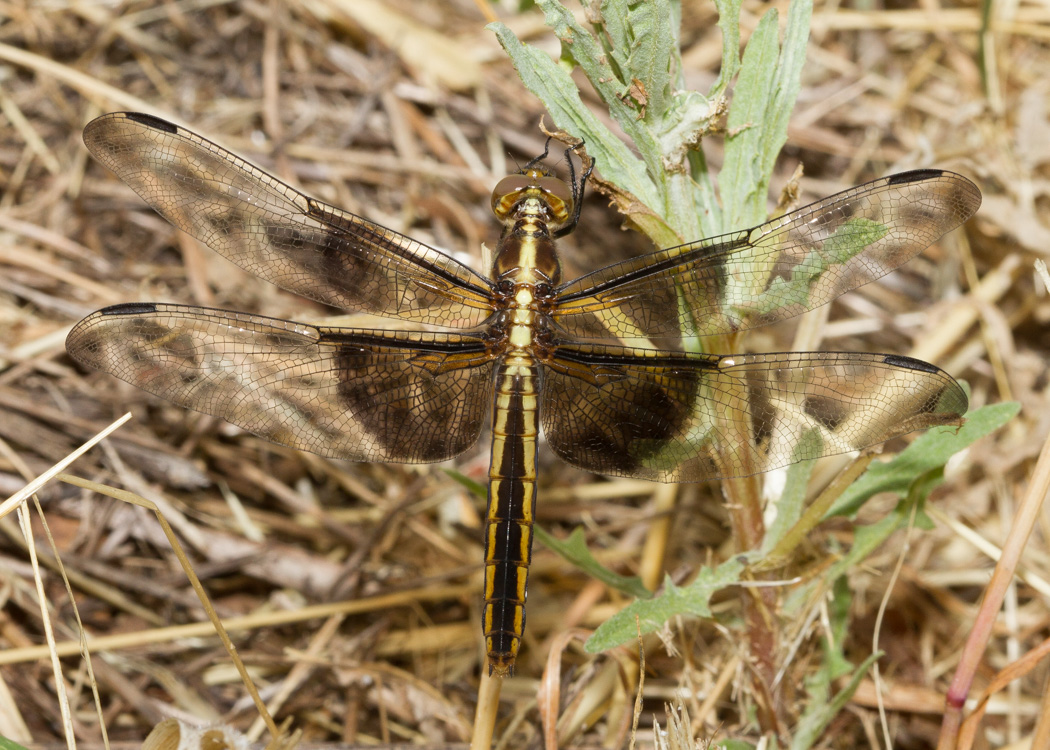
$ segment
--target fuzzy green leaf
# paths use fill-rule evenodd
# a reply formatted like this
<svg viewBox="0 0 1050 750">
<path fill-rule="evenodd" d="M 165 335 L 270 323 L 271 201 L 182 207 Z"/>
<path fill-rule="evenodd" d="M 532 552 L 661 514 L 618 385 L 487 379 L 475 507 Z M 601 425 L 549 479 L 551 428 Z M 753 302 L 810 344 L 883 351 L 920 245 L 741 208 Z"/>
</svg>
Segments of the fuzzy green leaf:
<svg viewBox="0 0 1050 750">
<path fill-rule="evenodd" d="M 906 496 L 897 505 L 893 511 L 875 523 L 855 528 L 853 544 L 849 551 L 838 560 L 827 570 L 823 577 L 824 582 L 833 581 L 854 569 L 878 549 L 893 532 L 907 525 L 912 514 L 912 508 L 917 505 L 921 508 L 929 493 L 943 481 L 942 466 L 937 466 L 913 478 Z"/>
<path fill-rule="evenodd" d="M 778 42 L 777 13 L 773 8 L 761 19 L 746 47 L 729 113 L 724 166 L 720 177 L 726 225 L 730 227 L 752 226 L 765 219 L 768 186 L 775 160 L 787 138 L 787 123 L 800 87 L 801 66 L 804 61 L 812 6 L 811 0 L 792 0 L 783 47 Z"/>
<path fill-rule="evenodd" d="M 646 2 L 624 2 L 627 7 L 628 27 L 631 31 L 630 44 L 627 60 L 628 83 L 637 80 L 643 84 L 647 101 L 644 110 L 660 113 L 667 109 L 671 94 L 671 68 L 679 57 L 676 31 L 679 20 L 673 10 L 671 3 L 666 0 L 650 0 Z M 614 0 L 611 5 L 624 0 Z"/>
<path fill-rule="evenodd" d="M 760 174 L 762 158 L 765 118 L 772 99 L 777 66 L 779 62 L 778 17 L 776 9 L 772 8 L 765 14 L 752 34 L 745 50 L 727 121 L 728 134 L 725 141 L 725 160 L 719 178 L 727 226 L 733 227 L 754 226 L 765 217 L 766 192 L 761 187 L 768 177 Z"/>
<path fill-rule="evenodd" d="M 820 637 L 824 659 L 823 668 L 833 682 L 847 674 L 853 667 L 846 657 L 844 650 L 849 634 L 850 614 L 853 597 L 847 577 L 843 576 L 835 580 L 831 587 L 832 595 L 827 607 L 828 614 L 830 638 L 826 635 Z"/>
<path fill-rule="evenodd" d="M 912 514 L 912 508 L 923 503 L 927 494 L 941 482 L 941 470 L 937 468 L 916 478 L 908 495 L 899 502 L 891 512 L 871 524 L 854 527 L 853 544 L 820 577 L 790 591 L 783 604 L 785 614 L 798 613 L 802 608 L 811 606 L 814 596 L 823 595 L 827 587 L 835 585 L 838 580 L 862 563 L 882 545 L 891 534 L 907 525 Z"/>
<path fill-rule="evenodd" d="M 740 66 L 740 42 L 739 19 L 741 0 L 714 0 L 719 14 L 718 25 L 722 34 L 722 55 L 719 76 L 705 100 L 720 119 L 728 104 L 726 93 L 729 85 L 736 75 Z M 713 236 L 725 233 L 727 228 L 723 219 L 723 209 L 703 152 L 698 143 L 696 148 L 687 152 L 688 172 L 691 176 L 695 187 L 693 194 L 693 209 L 701 230 L 697 235 L 684 238 L 689 241 L 697 237 Z M 683 144 L 687 139 L 679 137 Z M 678 92 L 680 96 L 689 92 Z M 665 124 L 664 131 L 670 130 Z M 710 122 L 715 125 L 715 117 Z M 702 125 L 702 119 L 696 123 Z"/>
<path fill-rule="evenodd" d="M 719 16 L 717 24 L 722 32 L 722 54 L 719 77 L 709 93 L 712 98 L 720 97 L 725 91 L 740 67 L 739 51 L 740 47 L 739 17 L 742 0 L 714 0 Z"/>
<path fill-rule="evenodd" d="M 546 53 L 521 43 L 511 30 L 500 22 L 488 25 L 509 56 L 524 84 L 543 102 L 557 126 L 584 139 L 589 154 L 596 159 L 604 178 L 627 190 L 648 206 L 660 206 L 658 196 L 646 172 L 645 167 L 622 141 L 614 135 L 587 109 L 580 98 L 578 90 L 569 73 L 552 61 Z"/>
<path fill-rule="evenodd" d="M 659 173 L 660 157 L 656 142 L 638 118 L 639 111 L 633 106 L 633 98 L 625 96 L 632 81 L 623 79 L 624 72 L 615 68 L 609 58 L 609 52 L 601 46 L 591 34 L 577 23 L 572 13 L 556 0 L 538 0 L 537 4 L 544 12 L 545 22 L 565 45 L 603 101 L 613 118 L 639 151 L 650 175 Z M 636 195 L 643 195 L 629 185 L 623 185 Z M 544 103 L 548 104 L 547 100 L 541 96 Z M 625 50 L 617 54 L 627 54 Z M 659 203 L 649 203 L 655 207 Z"/>
<path fill-rule="evenodd" d="M 792 0 L 788 11 L 787 24 L 774 86 L 772 103 L 766 114 L 766 136 L 763 140 L 762 165 L 761 171 L 765 175 L 772 175 L 776 160 L 787 139 L 788 123 L 801 86 L 801 73 L 805 62 L 812 12 L 812 0 Z M 757 220 L 764 218 L 764 205 L 762 205 Z M 763 193 L 768 193 L 768 176 Z"/>
</svg>

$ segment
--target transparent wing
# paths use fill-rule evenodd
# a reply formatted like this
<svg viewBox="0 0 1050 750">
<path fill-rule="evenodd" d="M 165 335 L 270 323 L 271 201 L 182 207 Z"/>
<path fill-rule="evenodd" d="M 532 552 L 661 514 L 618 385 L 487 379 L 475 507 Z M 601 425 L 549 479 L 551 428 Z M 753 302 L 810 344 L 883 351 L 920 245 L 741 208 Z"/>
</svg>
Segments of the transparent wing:
<svg viewBox="0 0 1050 750">
<path fill-rule="evenodd" d="M 336 307 L 446 327 L 467 328 L 480 324 L 492 311 L 489 281 L 442 253 L 405 236 L 308 197 L 198 135 L 153 116 L 136 113 L 112 113 L 94 120 L 84 130 L 84 141 L 92 155 L 107 166 L 167 220 L 248 271 L 283 288 Z"/>
<path fill-rule="evenodd" d="M 666 339 L 721 334 L 785 319 L 819 306 L 900 266 L 953 228 L 965 222 L 980 206 L 980 193 L 968 179 L 950 172 L 929 169 L 907 172 L 874 181 L 816 202 L 753 228 L 660 251 L 604 268 L 575 280 L 560 288 L 553 318 L 568 336 L 584 339 L 614 339 L 643 347 L 656 338 L 661 348 L 681 348 Z"/>
<path fill-rule="evenodd" d="M 650 350 L 584 344 L 560 347 L 544 364 L 541 421 L 549 445 L 566 462 L 597 473 L 668 482 L 685 482 L 757 474 L 803 460 L 861 449 L 919 429 L 944 424 L 960 424 L 968 401 L 957 381 L 933 365 L 907 357 L 860 353 L 785 353 L 742 355 L 669 354 Z"/>
<path fill-rule="evenodd" d="M 270 318 L 190 306 L 134 303 L 109 307 L 94 313 L 76 325 L 67 338 L 67 350 L 79 362 L 106 372 L 182 406 L 215 415 L 273 442 L 322 455 L 359 461 L 426 462 L 448 459 L 475 444 L 485 419 L 491 389 L 493 361 L 480 337 L 463 334 L 370 331 L 317 327 Z"/>
</svg>

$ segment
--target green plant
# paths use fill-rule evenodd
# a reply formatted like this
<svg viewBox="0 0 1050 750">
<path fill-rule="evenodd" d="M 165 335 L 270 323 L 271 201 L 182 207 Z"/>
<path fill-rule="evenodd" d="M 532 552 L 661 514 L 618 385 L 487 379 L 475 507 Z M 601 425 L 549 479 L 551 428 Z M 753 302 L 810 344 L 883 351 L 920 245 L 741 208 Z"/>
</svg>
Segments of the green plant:
<svg viewBox="0 0 1050 750">
<path fill-rule="evenodd" d="M 739 0 L 715 0 L 723 39 L 720 75 L 706 95 L 685 89 L 678 39 L 680 4 L 672 0 L 583 0 L 588 25 L 578 23 L 569 9 L 556 0 L 536 0 L 548 24 L 563 44 L 559 62 L 520 41 L 505 25 L 491 25 L 526 86 L 543 102 L 558 128 L 585 141 L 587 154 L 596 160 L 601 177 L 594 182 L 633 225 L 661 248 L 758 224 L 766 218 L 769 187 L 776 159 L 787 138 L 787 122 L 800 86 L 812 5 L 811 0 L 792 0 L 782 42 L 778 37 L 778 11 L 770 9 L 757 25 L 740 57 Z M 854 518 L 857 509 L 878 490 L 898 493 L 897 508 L 876 523 L 854 526 L 854 543 L 824 575 L 807 581 L 782 598 L 767 586 L 744 598 L 743 617 L 734 625 L 745 632 L 753 665 L 752 682 L 759 724 L 769 733 L 781 728 L 773 705 L 774 677 L 780 658 L 775 649 L 783 623 L 800 615 L 803 605 L 831 593 L 834 631 L 845 632 L 850 594 L 844 576 L 870 556 L 890 534 L 919 518 L 925 497 L 941 482 L 946 459 L 1010 419 L 1018 409 L 1010 404 L 984 408 L 968 416 L 965 427 L 931 429 L 892 462 L 855 470 L 852 483 L 838 486 L 805 510 L 803 501 L 812 466 L 807 461 L 791 467 L 774 522 L 766 529 L 755 476 L 723 481 L 738 554 L 700 572 L 691 584 L 677 588 L 669 579 L 656 596 L 639 596 L 636 580 L 620 579 L 594 562 L 579 538 L 564 542 L 541 536 L 545 544 L 597 577 L 639 598 L 599 628 L 587 646 L 595 651 L 628 642 L 682 613 L 711 618 L 710 599 L 717 591 L 760 578 L 789 562 L 800 541 L 817 523 L 835 514 Z M 854 668 L 846 659 L 840 638 L 825 644 L 823 658 L 805 679 L 806 707 L 796 718 L 791 747 L 810 747 L 854 690 L 878 654 Z M 587 109 L 569 72 L 581 69 L 630 143 L 624 142 Z M 723 165 L 715 186 L 704 151 L 704 136 L 723 134 Z M 739 344 L 735 335 L 686 339 L 687 344 L 718 354 L 733 351 Z M 796 276 L 783 300 L 800 299 L 809 291 L 810 279 Z M 725 295 L 727 305 L 756 297 L 760 291 L 744 287 Z M 850 226 L 850 234 L 867 233 L 873 242 L 885 228 L 871 223 Z M 832 696 L 832 681 L 848 676 L 846 687 Z M 767 274 L 742 274 L 744 284 Z M 834 254 L 834 238 L 824 247 Z"/>
</svg>

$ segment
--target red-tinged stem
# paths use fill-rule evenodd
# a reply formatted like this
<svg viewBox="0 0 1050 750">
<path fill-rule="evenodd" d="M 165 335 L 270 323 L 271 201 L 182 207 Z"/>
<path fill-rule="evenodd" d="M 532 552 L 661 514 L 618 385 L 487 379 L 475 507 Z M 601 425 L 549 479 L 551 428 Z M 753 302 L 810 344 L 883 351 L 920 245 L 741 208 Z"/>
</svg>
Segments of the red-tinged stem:
<svg viewBox="0 0 1050 750">
<path fill-rule="evenodd" d="M 754 693 L 759 707 L 759 717 L 763 730 L 776 733 L 778 726 L 772 684 L 775 677 L 777 635 L 775 617 L 776 607 L 776 591 L 768 586 L 749 589 L 743 597 L 743 616 L 746 623 Z M 765 530 L 760 498 L 760 479 L 756 476 L 724 480 L 723 486 L 737 547 L 742 551 L 758 548 L 764 539 Z"/>
<path fill-rule="evenodd" d="M 946 696 L 946 708 L 937 750 L 954 750 L 962 718 L 962 710 L 970 690 L 973 679 L 986 647 L 1008 586 L 1015 572 L 1022 552 L 1050 490 L 1050 439 L 1044 445 L 1031 479 L 994 571 L 970 635 L 967 640 L 956 672 Z"/>
</svg>

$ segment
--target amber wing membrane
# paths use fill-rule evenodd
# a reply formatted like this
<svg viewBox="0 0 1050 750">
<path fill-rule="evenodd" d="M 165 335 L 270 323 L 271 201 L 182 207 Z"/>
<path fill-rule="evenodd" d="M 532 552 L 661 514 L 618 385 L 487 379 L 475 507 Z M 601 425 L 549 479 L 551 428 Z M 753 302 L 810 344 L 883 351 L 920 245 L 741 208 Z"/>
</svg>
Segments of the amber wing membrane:
<svg viewBox="0 0 1050 750">
<path fill-rule="evenodd" d="M 553 318 L 566 335 L 579 339 L 615 339 L 630 345 L 681 348 L 674 340 L 727 333 L 788 318 L 827 303 L 847 291 L 882 276 L 914 257 L 946 232 L 968 220 L 982 202 L 979 191 L 968 179 L 950 172 L 928 169 L 907 172 L 876 180 L 809 205 L 753 228 L 667 249 L 598 270 L 566 284 L 559 291 Z"/>
<path fill-rule="evenodd" d="M 450 459 L 475 443 L 484 424 L 492 385 L 493 359 L 481 339 L 467 334 L 375 331 L 317 327 L 282 320 L 189 306 L 158 304 L 126 304 L 99 310 L 76 325 L 67 338 L 67 350 L 78 362 L 110 373 L 138 387 L 183 406 L 221 417 L 273 442 L 327 456 L 359 461 L 426 462 Z"/>
<path fill-rule="evenodd" d="M 167 220 L 248 271 L 290 291 L 340 308 L 453 328 L 475 327 L 491 314 L 490 283 L 480 275 L 431 247 L 300 193 L 204 138 L 156 117 L 134 113 L 113 113 L 93 120 L 84 130 L 84 142 L 94 157 L 107 166 Z"/>
<path fill-rule="evenodd" d="M 804 460 L 861 449 L 919 429 L 946 424 L 959 425 L 967 407 L 967 396 L 955 380 L 935 366 L 908 357 L 860 353 L 780 353 L 718 356 L 581 344 L 563 346 L 544 363 L 540 421 L 548 442 L 557 455 L 570 464 L 597 473 L 666 482 L 688 482 L 756 474 Z"/>
</svg>

